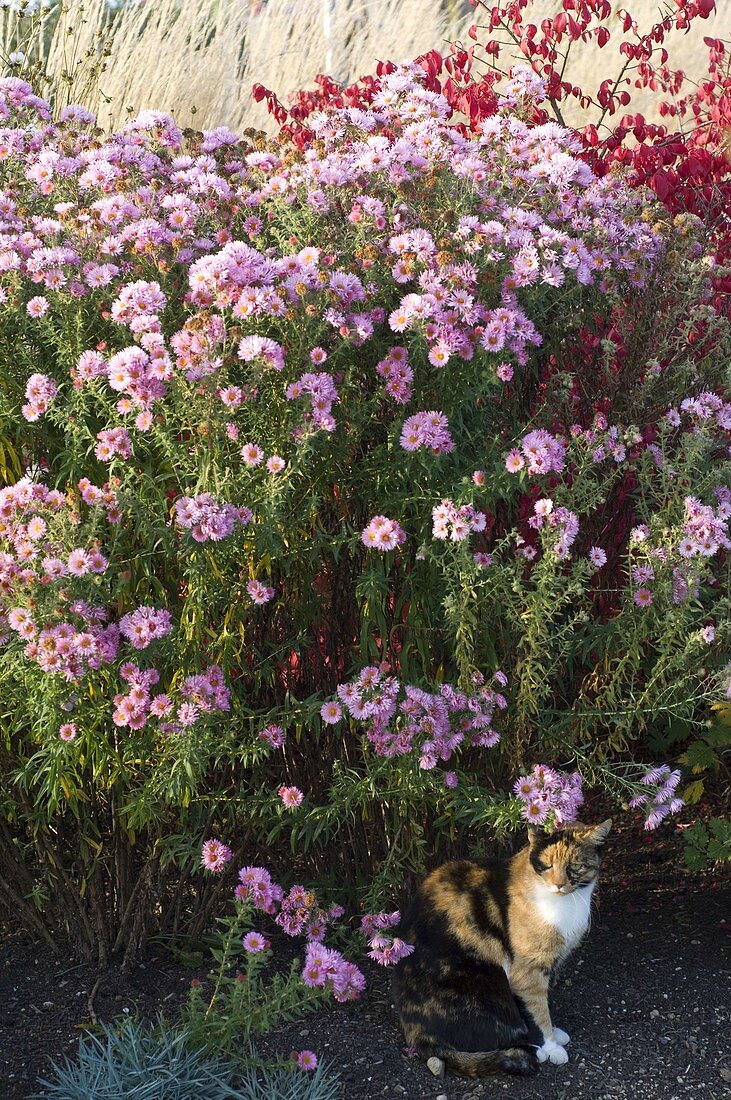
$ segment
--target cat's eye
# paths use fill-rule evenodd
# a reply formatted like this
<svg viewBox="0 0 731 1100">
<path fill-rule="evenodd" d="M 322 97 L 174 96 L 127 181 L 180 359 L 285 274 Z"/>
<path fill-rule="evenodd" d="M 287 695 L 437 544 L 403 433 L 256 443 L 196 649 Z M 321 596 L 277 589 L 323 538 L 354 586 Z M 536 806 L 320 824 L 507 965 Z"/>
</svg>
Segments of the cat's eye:
<svg viewBox="0 0 731 1100">
<path fill-rule="evenodd" d="M 587 869 L 585 865 L 576 865 L 572 864 L 567 867 L 567 876 L 570 882 L 574 883 L 585 873 Z"/>
<path fill-rule="evenodd" d="M 538 872 L 542 874 L 550 870 L 553 866 L 553 864 L 546 864 L 542 861 L 537 861 L 537 868 Z"/>
</svg>

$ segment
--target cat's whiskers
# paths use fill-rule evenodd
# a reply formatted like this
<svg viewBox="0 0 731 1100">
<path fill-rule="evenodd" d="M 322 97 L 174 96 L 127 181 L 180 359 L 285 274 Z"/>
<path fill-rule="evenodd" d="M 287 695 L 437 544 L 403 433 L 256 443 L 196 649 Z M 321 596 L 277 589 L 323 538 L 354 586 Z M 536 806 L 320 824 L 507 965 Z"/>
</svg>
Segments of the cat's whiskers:
<svg viewBox="0 0 731 1100">
<path fill-rule="evenodd" d="M 586 926 L 587 932 L 591 925 L 591 892 L 587 895 L 580 894 L 579 890 L 574 890 L 571 894 L 573 901 L 574 907 L 580 910 L 583 908 L 586 912 Z"/>
</svg>

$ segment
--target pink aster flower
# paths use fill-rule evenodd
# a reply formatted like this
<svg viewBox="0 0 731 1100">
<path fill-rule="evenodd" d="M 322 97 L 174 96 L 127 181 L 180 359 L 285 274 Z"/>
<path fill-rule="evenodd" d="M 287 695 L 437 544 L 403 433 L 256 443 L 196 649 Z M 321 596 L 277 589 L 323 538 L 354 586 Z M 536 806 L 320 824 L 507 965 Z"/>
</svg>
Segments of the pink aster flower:
<svg viewBox="0 0 731 1100">
<path fill-rule="evenodd" d="M 393 938 L 377 934 L 370 938 L 371 949 L 368 953 L 369 957 L 381 965 L 386 966 L 396 965 L 401 959 L 413 953 L 415 948 L 398 937 Z"/>
<path fill-rule="evenodd" d="M 270 601 L 275 596 L 275 591 L 273 587 L 266 586 L 257 580 L 252 580 L 247 583 L 246 588 L 248 595 L 255 604 L 262 605 Z"/>
<path fill-rule="evenodd" d="M 282 802 L 287 809 L 295 809 L 301 804 L 304 798 L 303 792 L 295 786 L 283 786 L 278 789 L 278 794 Z"/>
<path fill-rule="evenodd" d="M 607 560 L 606 552 L 600 547 L 592 546 L 588 553 L 588 557 L 593 566 L 598 569 L 605 565 Z"/>
<path fill-rule="evenodd" d="M 323 721 L 327 724 L 337 724 L 340 720 L 342 716 L 342 710 L 339 704 L 335 701 L 324 703 L 320 710 L 320 714 Z"/>
<path fill-rule="evenodd" d="M 215 873 L 220 873 L 231 859 L 233 854 L 230 848 L 216 839 L 209 839 L 203 843 L 201 851 L 201 865 L 208 870 Z"/>
<path fill-rule="evenodd" d="M 549 807 L 540 801 L 532 801 L 527 803 L 523 811 L 523 815 L 531 824 L 543 824 L 547 819 L 549 812 Z"/>
<path fill-rule="evenodd" d="M 643 587 L 634 591 L 633 596 L 633 600 L 638 607 L 647 607 L 651 605 L 653 601 L 653 596 L 649 589 Z"/>
<path fill-rule="evenodd" d="M 37 296 L 29 300 L 26 306 L 26 310 L 29 316 L 36 318 L 39 318 L 45 315 L 49 308 L 49 302 L 44 296 Z"/>
<path fill-rule="evenodd" d="M 70 553 L 67 562 L 67 568 L 69 573 L 73 576 L 81 576 L 86 574 L 89 570 L 89 563 L 86 551 L 81 548 L 77 548 Z"/>
<path fill-rule="evenodd" d="M 251 954 L 257 954 L 266 949 L 270 946 L 270 942 L 259 932 L 251 930 L 243 938 L 242 943 L 245 950 Z"/>
<path fill-rule="evenodd" d="M 259 740 L 266 741 L 273 747 L 278 748 L 283 746 L 285 742 L 285 735 L 283 730 L 279 725 L 271 724 L 259 731 L 258 736 Z"/>
<path fill-rule="evenodd" d="M 538 789 L 538 780 L 533 776 L 527 775 L 519 778 L 514 785 L 513 789 L 516 794 L 525 801 L 529 800 L 534 796 Z"/>
<path fill-rule="evenodd" d="M 247 466 L 254 467 L 260 464 L 264 457 L 264 453 L 262 449 L 253 443 L 249 443 L 242 446 L 240 453 L 242 458 Z"/>
<path fill-rule="evenodd" d="M 180 724 L 185 727 L 193 726 L 199 717 L 199 708 L 189 702 L 183 702 L 179 707 L 177 713 L 177 719 Z"/>
<path fill-rule="evenodd" d="M 505 465 L 508 471 L 512 473 L 515 473 L 521 470 L 525 465 L 525 460 L 521 454 L 517 449 L 513 449 L 507 454 L 505 461 Z"/>
<path fill-rule="evenodd" d="M 169 696 L 163 693 L 155 697 L 150 703 L 149 710 L 150 714 L 156 717 L 163 717 L 171 712 L 173 705 Z"/>
<path fill-rule="evenodd" d="M 286 462 L 281 456 L 274 454 L 267 459 L 266 463 L 266 467 L 269 472 L 273 474 L 280 473 L 285 468 Z"/>
<path fill-rule="evenodd" d="M 218 391 L 218 395 L 223 404 L 227 407 L 232 408 L 238 407 L 244 401 L 243 392 L 240 387 L 230 386 Z"/>
<path fill-rule="evenodd" d="M 73 723 L 64 723 L 59 730 L 59 737 L 63 740 L 69 742 L 75 738 L 77 734 L 77 726 Z"/>
<path fill-rule="evenodd" d="M 303 1050 L 296 1054 L 296 1060 L 298 1068 L 307 1072 L 312 1072 L 317 1068 L 318 1062 L 317 1056 L 314 1052 L 307 1050 Z"/>
</svg>

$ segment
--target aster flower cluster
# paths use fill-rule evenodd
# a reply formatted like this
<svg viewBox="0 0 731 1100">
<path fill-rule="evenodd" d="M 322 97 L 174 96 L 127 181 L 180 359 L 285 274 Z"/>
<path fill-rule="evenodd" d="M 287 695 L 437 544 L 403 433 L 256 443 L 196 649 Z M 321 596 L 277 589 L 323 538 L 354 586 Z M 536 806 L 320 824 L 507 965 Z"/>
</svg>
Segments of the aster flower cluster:
<svg viewBox="0 0 731 1100">
<path fill-rule="evenodd" d="M 314 894 L 300 885 L 295 885 L 283 896 L 275 921 L 286 934 L 293 937 L 304 933 L 310 941 L 319 942 L 323 940 L 328 924 L 332 919 L 328 912 L 320 907 Z"/>
<path fill-rule="evenodd" d="M 728 535 L 728 521 L 731 516 L 731 488 L 723 486 L 716 489 L 715 493 L 718 503 L 716 509 L 690 496 L 685 498 L 685 516 L 683 537 L 678 545 L 677 550 L 681 557 L 688 558 L 699 556 L 709 558 L 717 554 L 721 549 L 726 550 L 731 549 L 731 542 Z"/>
<path fill-rule="evenodd" d="M 532 825 L 545 825 L 550 828 L 573 822 L 576 818 L 579 808 L 583 803 L 582 778 L 579 772 L 563 774 L 543 765 L 536 765 L 531 773 L 518 779 L 513 789 L 524 804 L 522 815 Z"/>
<path fill-rule="evenodd" d="M 641 524 L 631 530 L 629 541 L 633 556 L 630 575 L 633 586 L 632 598 L 635 605 L 644 609 L 654 603 L 653 583 L 657 581 L 668 564 L 672 566 L 671 599 L 676 606 L 699 597 L 704 562 L 731 548 L 727 524 L 731 515 L 731 489 L 725 485 L 714 488 L 715 506 L 703 504 L 698 498 L 687 496 L 684 500 L 684 519 L 679 535 L 668 545 L 666 537 L 656 546 L 649 526 Z"/>
<path fill-rule="evenodd" d="M 203 715 L 228 711 L 230 707 L 230 695 L 225 685 L 220 667 L 213 665 L 201 673 L 187 676 L 172 693 L 160 692 L 153 696 L 150 689 L 160 682 L 160 673 L 153 667 L 143 670 L 132 662 L 126 662 L 121 665 L 119 672 L 121 678 L 127 685 L 126 691 L 115 694 L 113 720 L 115 725 L 135 730 L 144 728 L 151 719 L 158 719 L 160 732 L 167 734 L 179 734 L 195 725 Z"/>
<path fill-rule="evenodd" d="M 352 718 L 367 723 L 366 736 L 378 754 L 385 756 L 405 755 L 417 747 L 421 769 L 434 769 L 439 761 L 448 761 L 458 747 L 465 742 L 475 746 L 492 747 L 499 741 L 499 734 L 492 725 L 496 710 L 504 709 L 507 704 L 502 694 L 486 684 L 480 674 L 475 674 L 473 694 L 468 695 L 457 691 L 450 684 L 442 684 L 438 694 L 432 694 L 412 685 L 402 686 L 386 665 L 365 667 L 354 681 L 339 686 L 336 693 Z M 493 678 L 500 687 L 508 681 L 502 672 L 497 672 Z"/>
<path fill-rule="evenodd" d="M 332 377 L 326 372 L 307 372 L 286 388 L 286 396 L 288 400 L 295 400 L 305 394 L 309 396 L 311 404 L 311 418 L 313 425 L 317 428 L 332 432 L 336 427 L 336 422 L 331 412 L 333 404 L 338 400 L 338 392 Z"/>
<path fill-rule="evenodd" d="M 537 429 L 526 434 L 521 441 L 520 447 L 511 450 L 505 460 L 506 468 L 513 473 L 520 471 L 527 465 L 528 474 L 545 474 L 551 472 L 560 473 L 564 470 L 566 454 L 566 441 L 542 429 Z"/>
<path fill-rule="evenodd" d="M 157 609 L 147 606 L 141 606 L 120 618 L 119 625 L 120 632 L 135 649 L 141 650 L 146 648 L 153 640 L 167 636 L 172 631 L 172 615 L 167 609 Z"/>
<path fill-rule="evenodd" d="M 376 364 L 376 371 L 379 376 L 385 379 L 384 391 L 386 395 L 398 404 L 407 404 L 413 395 L 412 383 L 414 378 L 414 372 L 408 361 L 408 351 L 404 346 L 396 345 L 391 348 L 388 355 Z"/>
<path fill-rule="evenodd" d="M 233 534 L 237 524 L 244 527 L 251 522 L 253 515 L 250 509 L 217 502 L 214 496 L 208 492 L 193 497 L 183 496 L 176 501 L 174 506 L 175 522 L 179 527 L 190 530 L 193 538 L 196 542 L 219 541 Z"/>
<path fill-rule="evenodd" d="M 27 381 L 25 391 L 27 402 L 21 409 L 23 417 L 30 422 L 36 421 L 47 412 L 58 390 L 56 382 L 48 376 L 40 373 L 34 373 Z"/>
<path fill-rule="evenodd" d="M 384 552 L 393 550 L 405 543 L 407 535 L 398 522 L 382 515 L 378 515 L 373 517 L 361 533 L 361 540 L 364 546 Z"/>
<path fill-rule="evenodd" d="M 330 989 L 335 999 L 341 1003 L 358 999 L 366 986 L 365 978 L 360 970 L 352 963 L 346 961 L 340 953 L 317 942 L 307 944 L 302 979 L 305 985 Z"/>
<path fill-rule="evenodd" d="M 97 486 L 90 482 L 88 478 L 81 478 L 77 486 L 84 503 L 91 507 L 101 506 L 105 509 L 107 521 L 111 524 L 121 523 L 122 515 L 119 505 L 117 492 L 111 483 L 106 483 L 101 487 Z"/>
<path fill-rule="evenodd" d="M 387 930 L 400 923 L 401 913 L 397 910 L 391 913 L 383 912 L 372 914 L 367 914 L 362 918 L 360 929 L 363 935 L 367 938 L 370 949 L 368 953 L 369 957 L 383 966 L 390 966 L 395 965 L 403 958 L 414 952 L 414 946 L 407 943 L 397 936 L 392 936 Z"/>
<path fill-rule="evenodd" d="M 562 506 L 551 511 L 547 518 L 548 524 L 554 528 L 558 537 L 552 548 L 558 560 L 567 560 L 570 556 L 570 551 L 579 531 L 579 521 L 577 516 L 569 509 Z"/>
<path fill-rule="evenodd" d="M 124 459 L 130 458 L 132 451 L 132 443 L 130 435 L 126 428 L 119 426 L 109 429 L 101 430 L 97 435 L 97 441 L 94 451 L 97 458 L 105 462 L 110 462 L 115 456 Z"/>
<path fill-rule="evenodd" d="M 427 412 L 423 411 L 410 416 L 404 423 L 401 433 L 400 440 L 401 447 L 405 450 L 412 452 L 424 449 L 430 450 L 432 454 L 450 453 L 454 447 L 454 442 L 448 428 L 448 422 L 446 417 L 443 413 L 436 411 Z"/>
<path fill-rule="evenodd" d="M 201 857 L 200 862 L 203 867 L 213 873 L 220 873 L 231 860 L 233 856 L 233 852 L 228 846 L 216 839 L 212 838 L 203 842 L 201 850 Z"/>
<path fill-rule="evenodd" d="M 642 791 L 635 795 L 629 802 L 630 808 L 643 807 L 646 817 L 644 826 L 645 830 L 655 830 L 668 815 L 679 812 L 685 804 L 684 800 L 677 795 L 676 791 L 681 778 L 681 771 L 672 770 L 669 765 L 663 764 L 650 769 L 640 780 L 641 784 L 650 789 L 646 792 Z"/>
<path fill-rule="evenodd" d="M 607 462 L 636 476 L 641 469 L 643 455 L 650 454 L 656 467 L 671 481 L 677 475 L 669 464 L 662 444 L 667 441 L 669 428 L 664 428 L 659 443 L 633 426 L 610 425 L 605 414 L 596 413 L 589 428 L 573 423 L 566 438 L 539 429 L 527 434 L 520 447 L 512 449 L 505 458 L 506 469 L 514 473 L 526 468 L 533 474 L 562 474 L 565 485 L 582 475 L 587 462 L 598 467 Z M 640 524 L 631 530 L 629 548 L 635 560 L 639 548 L 648 560 L 630 565 L 629 571 L 633 584 L 630 596 L 637 607 L 649 607 L 654 601 L 652 582 L 659 578 L 666 562 L 672 565 L 672 599 L 676 605 L 699 595 L 699 558 L 711 558 L 728 547 L 728 520 L 731 515 L 731 488 L 721 484 L 712 490 L 717 502 L 712 506 L 690 497 L 685 499 L 685 520 L 672 545 L 663 535 L 656 546 L 649 525 Z M 728 406 L 715 394 L 706 393 L 681 402 L 682 414 L 671 409 L 665 419 L 670 428 L 683 428 L 694 435 L 702 431 L 715 441 L 720 456 L 722 447 L 726 449 L 731 414 Z M 531 501 L 532 514 L 525 515 L 528 529 L 556 528 L 557 540 L 547 543 L 560 561 L 568 561 L 580 532 L 579 515 L 565 507 L 556 507 L 550 496 Z M 602 569 L 608 560 L 605 548 L 594 544 L 583 549 L 595 571 Z M 530 561 L 537 557 L 540 547 L 518 534 L 518 553 Z M 472 479 L 478 486 L 485 483 L 485 471 L 477 470 Z M 492 560 L 492 555 L 475 554 L 476 561 Z"/>
<path fill-rule="evenodd" d="M 464 541 L 471 533 L 484 531 L 486 526 L 486 518 L 485 513 L 468 504 L 457 506 L 449 499 L 445 499 L 432 509 L 432 535 L 439 540 L 450 540 L 454 542 Z"/>
<path fill-rule="evenodd" d="M 330 989 L 336 1000 L 343 1002 L 357 998 L 365 987 L 365 978 L 354 964 L 347 962 L 339 952 L 322 944 L 327 927 L 341 917 L 344 910 L 338 905 L 326 910 L 320 907 L 314 894 L 300 885 L 293 885 L 287 893 L 275 882 L 265 868 L 249 866 L 240 869 L 236 897 L 275 918 L 275 922 L 284 933 L 291 937 L 307 936 L 302 980 L 306 986 Z"/>
<path fill-rule="evenodd" d="M 265 604 L 275 597 L 275 588 L 266 585 L 257 579 L 253 579 L 247 582 L 246 589 L 248 594 L 253 603 L 257 605 L 261 605 Z"/>
<path fill-rule="evenodd" d="M 24 642 L 23 654 L 46 672 L 59 674 L 71 682 L 80 679 L 87 671 L 114 659 L 119 642 L 119 630 L 116 624 L 107 624 L 108 614 L 102 607 L 89 605 L 84 599 L 70 599 L 62 609 L 54 603 L 54 586 L 63 584 L 67 590 L 80 578 L 97 576 L 107 571 L 108 563 L 96 544 L 86 547 L 77 544 L 75 530 L 79 524 L 79 515 L 62 494 L 28 478 L 23 478 L 14 485 L 0 490 L 0 644 L 7 643 L 14 633 Z M 52 613 L 43 610 L 51 602 Z"/>
<path fill-rule="evenodd" d="M 679 406 L 668 410 L 665 415 L 666 422 L 673 428 L 680 427 L 684 419 L 691 425 L 696 428 L 705 426 L 709 422 L 715 423 L 719 428 L 726 432 L 731 430 L 731 404 L 716 393 L 705 391 L 693 397 L 689 396 L 681 401 Z"/>
<path fill-rule="evenodd" d="M 570 550 L 579 532 L 579 520 L 575 513 L 563 506 L 556 508 L 551 498 L 540 498 L 533 503 L 533 513 L 528 520 L 528 526 L 535 531 L 550 527 L 558 537 L 551 545 L 552 551 L 561 562 L 571 558 Z M 597 569 L 606 562 L 606 556 L 601 549 L 594 547 L 590 552 L 590 559 Z M 522 550 L 524 556 L 530 559 L 534 557 L 537 552 L 534 547 L 527 547 Z"/>
<path fill-rule="evenodd" d="M 240 869 L 238 873 L 239 883 L 236 888 L 235 895 L 238 900 L 250 900 L 254 907 L 270 915 L 275 915 L 277 905 L 284 896 L 284 892 L 278 884 L 274 883 L 269 872 L 264 868 L 247 866 Z"/>
<path fill-rule="evenodd" d="M 114 661 L 119 645 L 119 627 L 113 623 L 107 623 L 108 615 L 103 608 L 91 606 L 82 600 L 73 600 L 68 608 L 69 616 L 58 623 L 39 625 L 30 611 L 24 608 L 12 608 L 7 615 L 7 626 L 26 642 L 23 651 L 25 657 L 39 666 L 44 673 L 57 674 L 72 683 L 78 682 L 89 670 L 96 669 Z"/>
<path fill-rule="evenodd" d="M 588 453 L 593 464 L 598 466 L 605 462 L 612 462 L 616 465 L 622 464 L 627 458 L 630 451 L 642 444 L 642 435 L 632 428 L 623 429 L 616 425 L 610 425 L 604 413 L 596 413 L 590 427 L 584 428 L 578 424 L 571 425 L 570 435 L 576 446 Z"/>
</svg>

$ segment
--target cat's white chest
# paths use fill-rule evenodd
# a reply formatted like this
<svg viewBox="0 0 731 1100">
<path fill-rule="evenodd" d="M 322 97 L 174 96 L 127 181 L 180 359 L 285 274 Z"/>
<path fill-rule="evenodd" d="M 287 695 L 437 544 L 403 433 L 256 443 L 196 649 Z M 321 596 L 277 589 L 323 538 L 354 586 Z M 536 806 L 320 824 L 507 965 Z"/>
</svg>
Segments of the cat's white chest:
<svg viewBox="0 0 731 1100">
<path fill-rule="evenodd" d="M 561 934 L 564 940 L 566 953 L 572 949 L 587 931 L 590 919 L 591 899 L 595 885 L 593 882 L 590 886 L 564 895 L 552 892 L 542 885 L 536 888 L 531 899 L 543 920 L 555 927 Z"/>
</svg>

